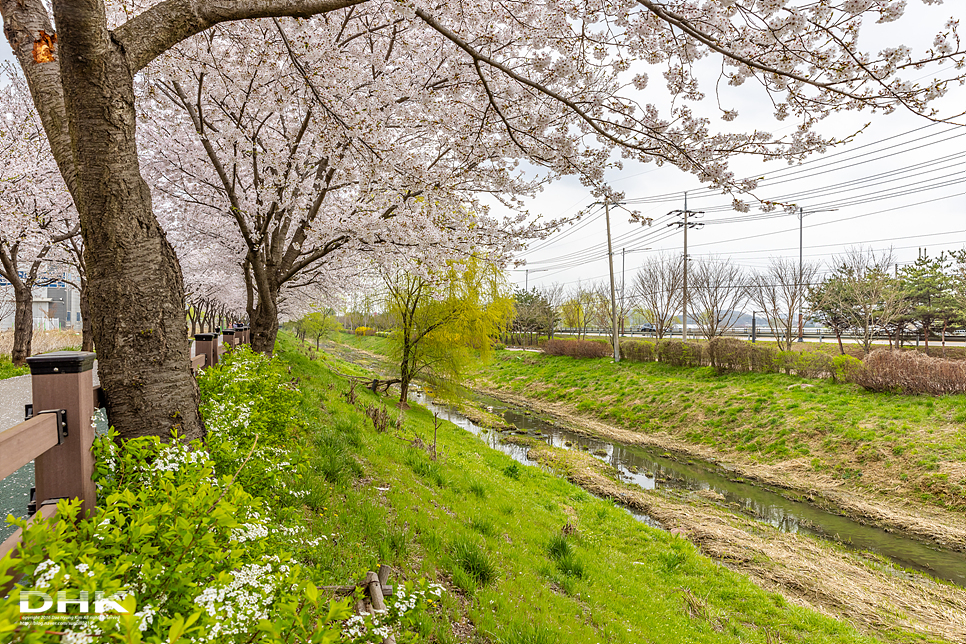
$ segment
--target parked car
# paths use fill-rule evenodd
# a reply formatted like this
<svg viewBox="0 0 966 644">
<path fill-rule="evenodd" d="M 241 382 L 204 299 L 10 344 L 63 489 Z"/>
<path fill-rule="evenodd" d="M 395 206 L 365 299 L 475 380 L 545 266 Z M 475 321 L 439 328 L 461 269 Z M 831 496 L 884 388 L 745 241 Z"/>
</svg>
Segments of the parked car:
<svg viewBox="0 0 966 644">
<path fill-rule="evenodd" d="M 647 333 L 656 333 L 656 325 L 649 323 L 645 323 L 631 330 L 634 332 Z"/>
</svg>

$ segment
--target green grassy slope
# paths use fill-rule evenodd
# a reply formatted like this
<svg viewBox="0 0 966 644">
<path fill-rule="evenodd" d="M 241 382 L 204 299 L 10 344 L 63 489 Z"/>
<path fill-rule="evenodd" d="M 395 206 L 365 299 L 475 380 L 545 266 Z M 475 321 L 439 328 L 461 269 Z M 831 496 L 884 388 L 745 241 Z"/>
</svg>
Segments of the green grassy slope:
<svg viewBox="0 0 966 644">
<path fill-rule="evenodd" d="M 396 430 L 393 402 L 357 387 L 355 404 L 349 403 L 347 381 L 332 371 L 360 373 L 352 366 L 331 358 L 311 360 L 300 352 L 291 336 L 282 333 L 278 353 L 289 364 L 303 394 L 300 415 L 314 453 L 314 475 L 303 483 L 309 491 L 306 501 L 316 535 L 327 535 L 315 565 L 340 584 L 359 570 L 389 563 L 409 577 L 421 575 L 442 580 L 450 587 L 437 614 L 423 626 L 425 641 L 526 643 L 755 642 L 874 642 L 843 623 L 787 603 L 778 595 L 762 591 L 749 580 L 705 558 L 688 541 L 642 525 L 623 510 L 537 468 L 521 466 L 450 423 L 441 422 L 438 429 L 439 460 L 431 460 L 425 450 L 411 446 L 416 435 L 425 444 L 433 439 L 433 417 L 417 406 L 407 412 L 400 432 Z M 392 420 L 386 432 L 377 432 L 363 409 L 387 403 Z"/>
<path fill-rule="evenodd" d="M 966 509 L 966 436 L 966 396 L 918 397 L 867 392 L 855 386 L 778 374 L 717 374 L 712 368 L 680 368 L 657 363 L 613 363 L 607 359 L 578 359 L 517 352 L 497 352 L 496 359 L 479 373 L 490 385 L 543 400 L 561 402 L 613 424 L 645 433 L 661 431 L 693 444 L 704 445 L 762 463 L 796 460 L 802 472 L 831 476 L 874 493 L 907 494 L 926 502 L 956 510 Z"/>
</svg>

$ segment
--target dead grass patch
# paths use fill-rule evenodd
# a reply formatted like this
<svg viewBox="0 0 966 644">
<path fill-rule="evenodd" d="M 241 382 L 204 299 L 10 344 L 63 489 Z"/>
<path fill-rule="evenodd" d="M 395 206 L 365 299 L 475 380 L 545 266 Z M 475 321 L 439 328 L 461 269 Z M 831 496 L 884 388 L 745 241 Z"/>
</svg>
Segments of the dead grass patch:
<svg viewBox="0 0 966 644">
<path fill-rule="evenodd" d="M 82 338 L 80 331 L 58 330 L 41 331 L 37 330 L 33 335 L 31 343 L 31 350 L 33 355 L 66 349 L 70 347 L 80 347 Z M 9 356 L 12 352 L 13 344 L 13 330 L 0 332 L 0 354 Z"/>
</svg>

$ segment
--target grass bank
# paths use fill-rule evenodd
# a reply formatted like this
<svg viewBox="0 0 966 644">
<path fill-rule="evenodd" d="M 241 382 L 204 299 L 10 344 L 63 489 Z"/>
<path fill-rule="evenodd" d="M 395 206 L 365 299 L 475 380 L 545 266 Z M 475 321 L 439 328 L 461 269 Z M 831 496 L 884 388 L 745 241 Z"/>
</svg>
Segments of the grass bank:
<svg viewBox="0 0 966 644">
<path fill-rule="evenodd" d="M 710 368 L 679 368 L 656 363 L 613 363 L 606 359 L 577 359 L 516 352 L 498 352 L 495 360 L 481 370 L 478 383 L 561 414 L 601 421 L 596 431 L 623 442 L 652 444 L 734 464 L 742 475 L 800 492 L 808 501 L 828 501 L 857 518 L 904 530 L 960 550 L 966 548 L 966 434 L 961 427 L 966 417 L 966 397 L 918 397 L 866 392 L 859 387 L 777 374 L 718 374 Z"/>
<path fill-rule="evenodd" d="M 407 412 L 400 428 L 390 400 L 350 386 L 338 373 L 363 375 L 359 369 L 327 355 L 312 361 L 283 333 L 279 355 L 290 364 L 303 396 L 301 415 L 316 453 L 306 504 L 317 533 L 332 535 L 321 547 L 318 564 L 335 580 L 386 560 L 406 576 L 421 575 L 443 581 L 450 589 L 425 632 L 426 641 L 515 643 L 572 642 L 868 642 L 876 640 L 847 623 L 792 604 L 778 594 L 762 590 L 747 577 L 709 560 L 685 539 L 644 526 L 621 509 L 546 471 L 520 465 L 445 421 L 435 428 L 432 415 L 417 405 Z M 878 631 L 876 635 L 886 641 L 935 641 L 898 627 Z M 380 409 L 386 402 L 390 420 L 385 431 L 377 431 L 365 408 Z M 439 460 L 419 446 L 431 442 L 436 429 Z"/>
<path fill-rule="evenodd" d="M 966 396 L 930 397 L 868 392 L 857 386 L 772 373 L 717 374 L 712 368 L 675 367 L 660 363 L 614 363 L 609 359 L 578 359 L 515 351 L 497 351 L 493 361 L 479 370 L 476 385 L 516 404 L 539 408 L 597 435 L 623 443 L 650 445 L 733 466 L 737 474 L 787 491 L 791 496 L 839 511 L 864 522 L 898 530 L 966 552 Z M 388 348 L 386 340 L 340 335 L 339 340 L 354 347 L 385 354 Z"/>
</svg>

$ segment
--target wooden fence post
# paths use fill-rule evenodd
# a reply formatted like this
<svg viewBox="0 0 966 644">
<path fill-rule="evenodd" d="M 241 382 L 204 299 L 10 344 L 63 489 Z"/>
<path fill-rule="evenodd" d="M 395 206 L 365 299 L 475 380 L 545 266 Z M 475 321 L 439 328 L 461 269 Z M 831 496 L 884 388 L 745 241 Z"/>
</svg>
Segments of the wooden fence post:
<svg viewBox="0 0 966 644">
<path fill-rule="evenodd" d="M 235 330 L 230 328 L 226 328 L 222 330 L 223 342 L 227 347 L 232 348 L 235 346 Z"/>
<path fill-rule="evenodd" d="M 32 398 L 34 414 L 53 409 L 66 409 L 67 435 L 62 444 L 53 447 L 35 459 L 36 498 L 38 509 L 45 500 L 60 498 L 80 498 L 83 502 L 82 513 L 94 511 L 96 496 L 95 486 L 92 480 L 94 461 L 91 451 L 95 433 L 92 423 L 94 409 L 92 368 L 96 355 L 91 352 L 59 351 L 26 358 L 31 371 Z"/>
<path fill-rule="evenodd" d="M 206 357 L 206 362 L 205 367 L 210 367 L 216 365 L 218 361 L 217 340 L 218 336 L 214 333 L 201 333 L 195 335 L 195 354 L 200 355 L 204 354 Z"/>
</svg>

